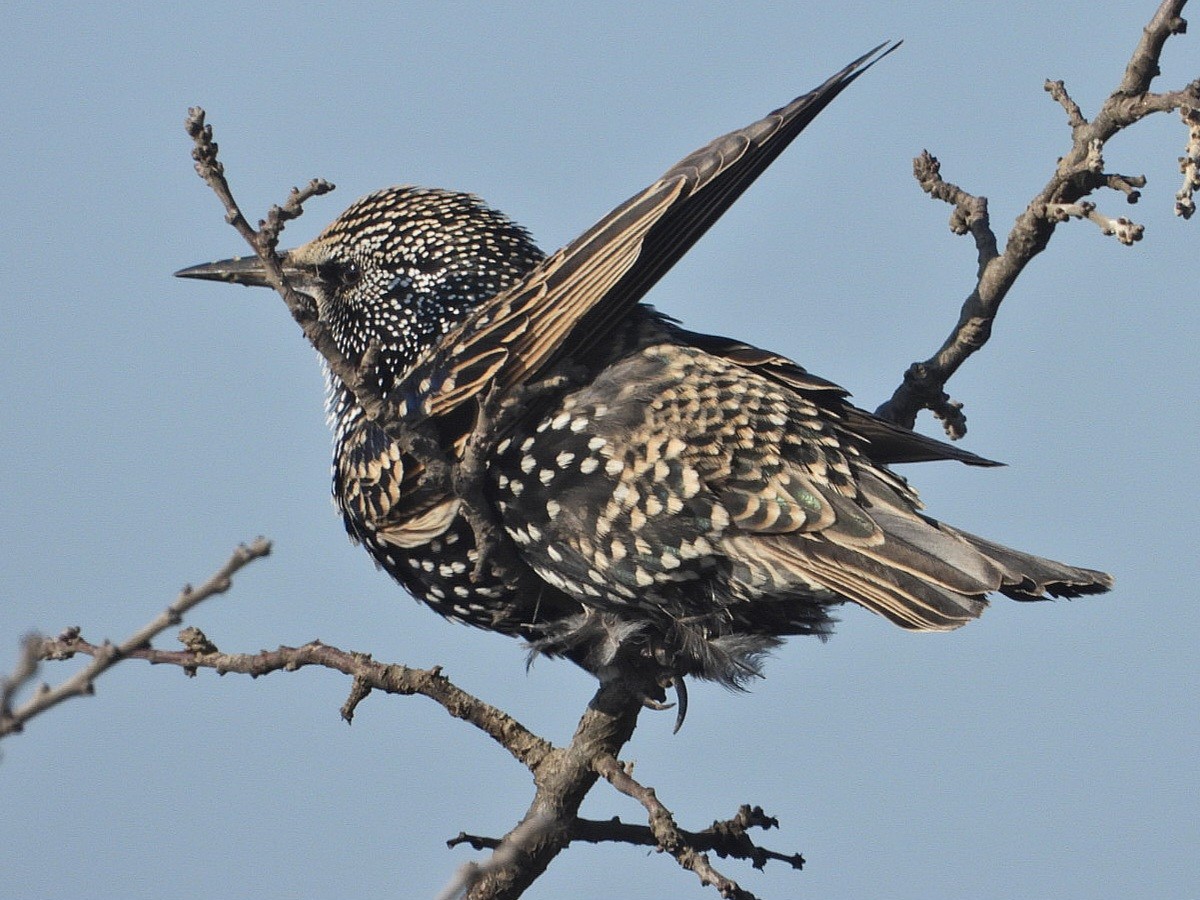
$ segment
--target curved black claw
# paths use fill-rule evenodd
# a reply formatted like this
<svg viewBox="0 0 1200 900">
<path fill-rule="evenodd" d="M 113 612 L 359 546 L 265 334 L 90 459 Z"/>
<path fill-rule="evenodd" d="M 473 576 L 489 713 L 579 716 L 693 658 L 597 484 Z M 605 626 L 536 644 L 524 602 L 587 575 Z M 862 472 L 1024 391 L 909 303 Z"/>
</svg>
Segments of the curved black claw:
<svg viewBox="0 0 1200 900">
<path fill-rule="evenodd" d="M 680 674 L 673 677 L 671 682 L 675 690 L 678 703 L 678 707 L 676 719 L 672 734 L 677 734 L 683 726 L 686 716 L 688 708 L 688 693 L 684 677 Z"/>
</svg>

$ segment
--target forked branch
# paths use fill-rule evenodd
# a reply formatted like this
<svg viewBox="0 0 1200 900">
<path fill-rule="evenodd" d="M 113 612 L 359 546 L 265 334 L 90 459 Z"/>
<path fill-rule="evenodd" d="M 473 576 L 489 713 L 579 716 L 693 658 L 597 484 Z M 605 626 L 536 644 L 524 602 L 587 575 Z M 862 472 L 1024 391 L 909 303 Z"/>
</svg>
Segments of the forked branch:
<svg viewBox="0 0 1200 900">
<path fill-rule="evenodd" d="M 1151 83 L 1159 73 L 1159 59 L 1167 38 L 1187 30 L 1181 12 L 1187 0 L 1164 0 L 1143 32 L 1122 79 L 1090 122 L 1061 81 L 1046 81 L 1044 88 L 1064 109 L 1072 136 L 1071 146 L 1060 159 L 1051 178 L 1016 220 L 1001 252 L 987 220 L 987 201 L 942 180 L 938 161 L 925 150 L 914 162 L 914 177 L 929 196 L 953 206 L 949 227 L 956 234 L 972 234 L 979 252 L 975 286 L 962 305 L 958 321 L 940 348 L 929 359 L 911 364 L 891 398 L 877 409 L 877 415 L 911 428 L 920 410 L 929 409 L 942 420 L 946 433 L 955 440 L 967 432 L 961 403 L 951 400 L 944 388 L 957 369 L 988 341 L 1000 305 L 1027 264 L 1045 249 L 1057 226 L 1071 218 L 1088 219 L 1126 246 L 1142 239 L 1144 228 L 1125 216 L 1108 216 L 1099 211 L 1099 204 L 1084 199 L 1104 187 L 1123 193 L 1128 204 L 1139 201 L 1146 178 L 1104 171 L 1103 147 L 1114 135 L 1152 113 L 1179 110 L 1190 130 L 1186 152 L 1180 163 L 1185 185 L 1176 195 L 1175 212 L 1188 218 L 1194 208 L 1193 194 L 1200 185 L 1200 126 L 1196 111 L 1200 106 L 1200 79 L 1175 92 L 1151 93 Z"/>
</svg>

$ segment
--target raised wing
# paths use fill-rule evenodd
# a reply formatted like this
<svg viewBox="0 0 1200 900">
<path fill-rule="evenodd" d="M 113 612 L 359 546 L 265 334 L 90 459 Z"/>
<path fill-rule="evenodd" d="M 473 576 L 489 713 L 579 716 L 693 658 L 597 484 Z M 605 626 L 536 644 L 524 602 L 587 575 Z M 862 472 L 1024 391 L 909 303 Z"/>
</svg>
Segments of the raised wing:
<svg viewBox="0 0 1200 900">
<path fill-rule="evenodd" d="M 880 45 L 836 73 L 820 86 L 751 125 L 718 138 L 681 160 L 657 181 L 615 209 L 591 229 L 546 260 L 518 285 L 483 305 L 454 332 L 401 390 L 407 415 L 440 416 L 495 387 L 503 391 L 530 379 L 568 348 L 577 349 L 596 341 L 642 297 L 816 116 L 868 68 L 900 45 Z"/>
</svg>

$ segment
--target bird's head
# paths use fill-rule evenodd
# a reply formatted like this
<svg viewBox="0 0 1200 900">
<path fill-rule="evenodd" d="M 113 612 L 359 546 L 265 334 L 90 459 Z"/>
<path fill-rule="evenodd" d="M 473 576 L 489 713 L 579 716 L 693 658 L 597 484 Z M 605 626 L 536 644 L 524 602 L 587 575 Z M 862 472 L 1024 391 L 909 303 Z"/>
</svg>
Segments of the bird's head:
<svg viewBox="0 0 1200 900">
<path fill-rule="evenodd" d="M 295 290 L 314 299 L 319 316 L 350 363 L 357 364 L 370 346 L 379 347 L 379 387 L 385 392 L 411 372 L 419 360 L 478 305 L 514 284 L 542 260 L 543 256 L 526 231 L 473 195 L 403 186 L 381 190 L 359 199 L 310 242 L 281 254 L 287 278 Z M 224 260 L 183 269 L 176 276 L 266 287 L 266 272 L 257 257 Z"/>
</svg>

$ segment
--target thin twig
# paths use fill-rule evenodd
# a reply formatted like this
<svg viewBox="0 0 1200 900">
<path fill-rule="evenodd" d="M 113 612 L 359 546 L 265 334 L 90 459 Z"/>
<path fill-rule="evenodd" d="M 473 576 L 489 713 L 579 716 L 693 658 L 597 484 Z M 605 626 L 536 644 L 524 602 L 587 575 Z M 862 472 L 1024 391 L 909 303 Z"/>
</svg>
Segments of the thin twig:
<svg viewBox="0 0 1200 900">
<path fill-rule="evenodd" d="M 806 861 L 800 853 L 786 854 L 758 846 L 749 838 L 748 831 L 753 828 L 770 829 L 779 827 L 777 819 L 767 816 L 759 806 L 743 805 L 735 816 L 729 819 L 716 821 L 708 828 L 700 831 L 678 830 L 686 842 L 698 851 L 714 852 L 722 858 L 739 858 L 750 862 L 761 871 L 769 861 L 783 862 L 795 870 L 802 870 Z M 616 843 L 660 849 L 657 839 L 649 826 L 623 822 L 618 816 L 607 820 L 576 819 L 571 832 L 571 842 Z M 477 850 L 496 849 L 503 843 L 500 839 L 461 832 L 446 842 L 450 848 L 465 844 Z"/>
<path fill-rule="evenodd" d="M 1046 204 L 1045 215 L 1049 218 L 1064 222 L 1069 218 L 1087 219 L 1098 225 L 1104 235 L 1115 236 L 1120 243 L 1130 245 L 1142 239 L 1144 230 L 1143 226 L 1125 217 L 1111 218 L 1098 212 L 1094 203 L 1086 201 L 1081 201 L 1071 204 Z"/>
<path fill-rule="evenodd" d="M 197 629 L 188 629 L 180 635 L 187 650 L 161 650 L 143 644 L 124 651 L 124 658 L 141 659 L 156 665 L 174 665 L 192 674 L 199 669 L 210 669 L 222 675 L 234 673 L 255 677 L 314 666 L 331 669 L 354 677 L 351 699 L 354 703 L 366 696 L 367 688 L 393 694 L 425 696 L 440 704 L 453 716 L 468 722 L 487 734 L 507 749 L 522 764 L 534 767 L 551 748 L 550 744 L 532 733 L 511 716 L 456 686 L 443 675 L 440 667 L 425 670 L 374 661 L 369 654 L 346 651 L 316 641 L 297 647 L 281 646 L 275 650 L 249 654 L 223 653 Z M 102 658 L 110 645 L 94 645 L 77 634 L 67 634 L 55 640 L 43 642 L 42 658 L 58 658 L 79 654 Z M 349 720 L 352 711 L 343 706 L 343 716 Z"/>
<path fill-rule="evenodd" d="M 640 802 L 647 811 L 650 830 L 658 847 L 673 856 L 681 867 L 696 874 L 702 885 L 715 887 L 722 897 L 734 900 L 755 900 L 755 896 L 715 869 L 705 854 L 688 842 L 676 823 L 671 812 L 658 798 L 653 788 L 643 786 L 632 777 L 627 767 L 614 756 L 605 756 L 596 759 L 594 764 L 597 771 L 619 791 Z"/>
<path fill-rule="evenodd" d="M 260 230 L 255 230 L 241 211 L 233 195 L 218 156 L 218 145 L 214 139 L 212 126 L 205 121 L 206 113 L 201 107 L 191 107 L 185 120 L 185 127 L 193 142 L 193 156 L 196 172 L 217 196 L 226 211 L 225 220 L 236 229 L 263 264 L 270 285 L 280 294 L 292 315 L 312 345 L 324 359 L 332 372 L 351 389 L 370 419 L 382 415 L 383 399 L 366 383 L 358 369 L 346 358 L 308 300 L 293 289 L 284 272 L 283 263 L 275 248 L 285 222 L 301 215 L 303 200 L 334 190 L 333 185 L 321 179 L 313 179 L 303 191 L 293 188 L 284 206 L 273 208 Z"/>
<path fill-rule="evenodd" d="M 1058 102 L 1062 105 L 1067 114 L 1068 123 L 1072 129 L 1085 127 L 1088 123 L 1082 114 L 1080 107 L 1070 96 L 1062 80 L 1053 81 L 1047 80 L 1044 85 L 1044 89 Z"/>
<path fill-rule="evenodd" d="M 760 807 L 744 805 L 736 816 L 730 819 L 716 822 L 707 829 L 700 831 L 678 830 L 686 843 L 698 851 L 714 852 L 722 858 L 736 858 L 750 861 L 755 868 L 762 870 L 769 861 L 782 862 L 797 870 L 803 869 L 805 861 L 801 853 L 785 854 L 758 846 L 749 837 L 747 830 L 753 827 L 767 828 L 778 827 L 778 823 L 763 813 Z M 659 848 L 658 840 L 649 826 L 623 822 L 618 818 L 603 821 L 583 819 L 577 820 L 573 833 L 573 840 L 591 843 L 612 842 Z M 459 840 L 479 840 L 472 836 L 460 835 Z"/>
<path fill-rule="evenodd" d="M 0 711 L 0 737 L 19 731 L 33 717 L 67 699 L 94 693 L 94 679 L 118 662 L 137 656 L 148 649 L 151 641 L 168 628 L 180 623 L 184 615 L 198 604 L 213 596 L 225 593 L 232 586 L 232 576 L 254 560 L 267 556 L 271 549 L 271 543 L 262 537 L 248 544 L 240 546 L 217 572 L 196 589 L 186 585 L 176 600 L 154 619 L 117 646 L 108 642 L 98 645 L 88 645 L 87 655 L 93 660 L 56 687 L 43 687 L 22 705 L 10 710 L 7 704 L 11 697 L 8 684 L 20 681 L 20 677 L 7 679 L 4 692 L 6 705 Z M 39 640 L 37 656 L 40 660 L 69 658 L 76 650 L 71 645 L 78 637 L 78 629 L 72 629 L 56 640 L 44 639 Z M 28 668 L 23 658 L 17 674 Z M 32 641 L 26 640 L 27 651 Z"/>
<path fill-rule="evenodd" d="M 14 719 L 12 704 L 15 698 L 36 676 L 39 668 L 42 637 L 34 632 L 25 636 L 21 644 L 21 654 L 12 673 L 0 682 L 0 724 Z"/>
</svg>

